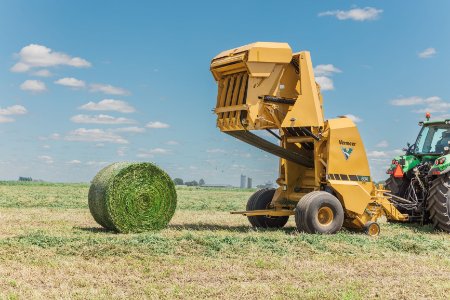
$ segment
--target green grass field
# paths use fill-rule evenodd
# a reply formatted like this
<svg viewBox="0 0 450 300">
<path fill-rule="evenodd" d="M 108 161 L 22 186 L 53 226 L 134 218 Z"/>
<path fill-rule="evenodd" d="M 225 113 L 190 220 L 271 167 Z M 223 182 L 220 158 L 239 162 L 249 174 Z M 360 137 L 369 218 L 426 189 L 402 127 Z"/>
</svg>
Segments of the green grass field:
<svg viewBox="0 0 450 300">
<path fill-rule="evenodd" d="M 87 207 L 88 184 L 36 184 L 0 183 L 0 297 L 7 299 L 56 298 L 132 299 L 141 298 L 166 299 L 215 298 L 228 299 L 373 299 L 450 299 L 450 235 L 433 231 L 430 227 L 382 223 L 382 235 L 375 239 L 359 233 L 343 231 L 338 234 L 323 236 L 297 233 L 293 218 L 283 230 L 255 230 L 249 227 L 246 217 L 231 215 L 227 211 L 243 209 L 251 191 L 235 190 L 178 188 L 178 209 L 168 228 L 158 232 L 123 235 L 105 231 L 94 222 Z"/>
</svg>

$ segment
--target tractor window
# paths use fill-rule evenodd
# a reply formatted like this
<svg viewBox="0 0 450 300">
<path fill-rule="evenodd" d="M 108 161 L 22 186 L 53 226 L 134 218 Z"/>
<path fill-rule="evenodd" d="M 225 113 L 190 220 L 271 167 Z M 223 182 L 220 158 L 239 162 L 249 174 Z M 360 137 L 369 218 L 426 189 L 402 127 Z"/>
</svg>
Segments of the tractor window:
<svg viewBox="0 0 450 300">
<path fill-rule="evenodd" d="M 418 154 L 436 154 L 443 153 L 444 147 L 448 146 L 448 142 L 450 141 L 450 127 L 439 125 L 441 126 L 435 125 L 437 126 L 429 126 L 423 127 L 418 137 L 416 142 L 415 153 Z"/>
</svg>

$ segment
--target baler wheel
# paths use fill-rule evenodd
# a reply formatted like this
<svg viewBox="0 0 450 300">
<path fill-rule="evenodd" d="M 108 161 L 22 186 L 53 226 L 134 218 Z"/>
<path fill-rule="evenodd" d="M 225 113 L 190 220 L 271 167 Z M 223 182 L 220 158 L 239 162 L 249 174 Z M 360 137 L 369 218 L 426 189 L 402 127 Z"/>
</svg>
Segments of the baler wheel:
<svg viewBox="0 0 450 300">
<path fill-rule="evenodd" d="M 378 223 L 377 222 L 369 221 L 371 222 L 367 222 L 364 227 L 364 232 L 370 236 L 378 236 L 380 233 L 380 227 Z"/>
<path fill-rule="evenodd" d="M 303 232 L 312 233 L 333 234 L 340 230 L 343 224 L 344 218 L 344 210 L 339 200 L 330 193 L 322 191 L 314 191 L 303 196 L 298 203 L 295 212 L 295 219 L 298 230 Z"/>
<path fill-rule="evenodd" d="M 271 202 L 275 192 L 275 189 L 266 188 L 257 191 L 250 197 L 247 203 L 246 209 L 247 211 L 258 210 L 262 210 L 269 209 Z M 289 216 L 284 216 L 248 216 L 247 218 L 253 227 L 262 228 L 281 228 L 287 223 Z"/>
<path fill-rule="evenodd" d="M 429 217 L 435 227 L 444 231 L 450 233 L 450 174 L 448 173 L 439 177 L 432 182 L 432 186 L 429 193 L 428 200 L 427 209 L 429 213 Z"/>
</svg>

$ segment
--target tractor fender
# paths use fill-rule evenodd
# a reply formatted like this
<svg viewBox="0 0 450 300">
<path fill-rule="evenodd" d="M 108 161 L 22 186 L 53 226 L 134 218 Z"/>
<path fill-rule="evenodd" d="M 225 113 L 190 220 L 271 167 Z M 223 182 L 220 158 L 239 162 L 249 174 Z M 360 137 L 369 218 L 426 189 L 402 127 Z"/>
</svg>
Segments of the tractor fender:
<svg viewBox="0 0 450 300">
<path fill-rule="evenodd" d="M 448 155 L 441 156 L 435 160 L 435 162 L 429 172 L 429 175 L 440 175 L 448 173 L 450 170 L 450 154 L 446 154 Z"/>
</svg>

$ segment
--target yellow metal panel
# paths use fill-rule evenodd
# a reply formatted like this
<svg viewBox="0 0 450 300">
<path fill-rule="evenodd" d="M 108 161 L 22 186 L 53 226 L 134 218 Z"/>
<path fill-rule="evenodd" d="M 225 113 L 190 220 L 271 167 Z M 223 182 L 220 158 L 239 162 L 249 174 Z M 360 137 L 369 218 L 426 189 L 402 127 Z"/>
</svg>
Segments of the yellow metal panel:
<svg viewBox="0 0 450 300">
<path fill-rule="evenodd" d="M 309 51 L 304 51 L 299 54 L 300 85 L 300 94 L 296 102 L 284 119 L 281 127 L 309 127 L 314 126 L 323 127 L 324 123 L 323 111 L 318 91 L 315 80 L 311 58 Z"/>
<path fill-rule="evenodd" d="M 400 221 L 404 221 L 408 220 L 408 215 L 403 214 L 399 211 L 397 209 L 389 200 L 385 198 L 380 198 L 377 202 L 381 204 L 383 208 L 387 218 L 390 220 Z"/>
<path fill-rule="evenodd" d="M 266 42 L 264 45 L 258 45 L 261 43 L 257 43 L 256 45 L 249 50 L 248 58 L 248 62 L 267 62 L 288 63 L 292 60 L 292 51 L 288 44 L 276 43 L 269 43 L 268 46 Z M 276 45 L 269 45 L 274 44 Z"/>
<path fill-rule="evenodd" d="M 331 186 L 340 196 L 340 198 L 343 202 L 345 209 L 360 215 L 364 213 L 364 211 L 371 201 L 371 196 L 370 192 L 373 187 L 373 183 L 363 183 L 351 181 L 329 180 Z"/>
<path fill-rule="evenodd" d="M 293 137 L 288 137 L 287 140 L 288 143 L 299 143 L 310 142 L 314 142 L 315 140 L 314 138 L 306 136 L 297 136 Z"/>
<path fill-rule="evenodd" d="M 248 122 L 252 128 L 253 127 L 256 129 L 264 129 L 259 127 L 258 118 L 262 117 L 269 120 L 272 118 L 268 112 L 265 116 L 263 108 L 263 103 L 258 97 L 265 95 L 273 95 L 275 91 L 278 87 L 279 80 L 283 73 L 283 65 L 275 65 L 272 72 L 270 77 L 263 78 L 257 77 L 249 77 L 248 82 L 248 86 L 247 97 L 246 102 L 249 107 Z M 266 127 L 276 127 L 272 125 Z"/>
<path fill-rule="evenodd" d="M 288 63 L 291 59 L 292 55 L 292 51 L 290 47 L 287 43 L 263 42 L 257 42 L 250 44 L 246 45 L 236 48 L 224 51 L 219 54 L 213 58 L 213 61 L 226 57 L 234 56 L 244 52 L 249 52 L 248 59 L 250 61 L 277 62 Z"/>
<path fill-rule="evenodd" d="M 274 63 L 270 63 L 252 62 L 248 62 L 246 65 L 249 71 L 249 75 L 252 77 L 269 77 L 273 71 L 276 64 Z"/>
<path fill-rule="evenodd" d="M 237 105 L 225 107 L 217 108 L 213 111 L 216 113 L 219 113 L 235 111 L 247 110 L 247 105 L 243 104 L 245 105 Z"/>
<path fill-rule="evenodd" d="M 233 56 L 225 56 L 219 59 L 214 58 L 212 62 L 210 67 L 213 69 L 215 68 L 219 68 L 226 65 L 229 65 L 237 63 L 242 62 L 246 59 L 246 53 L 240 53 L 240 54 Z"/>
<path fill-rule="evenodd" d="M 349 118 L 340 118 L 338 119 L 330 119 L 327 123 L 327 129 L 329 130 L 328 163 L 328 174 L 343 174 L 370 177 L 370 170 L 363 142 L 355 125 Z"/>
</svg>

